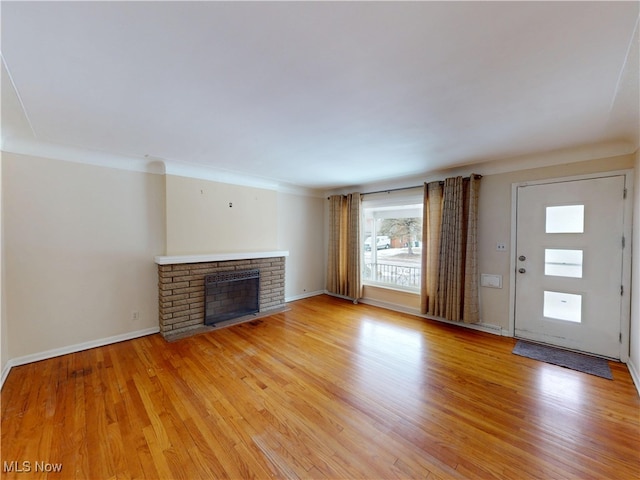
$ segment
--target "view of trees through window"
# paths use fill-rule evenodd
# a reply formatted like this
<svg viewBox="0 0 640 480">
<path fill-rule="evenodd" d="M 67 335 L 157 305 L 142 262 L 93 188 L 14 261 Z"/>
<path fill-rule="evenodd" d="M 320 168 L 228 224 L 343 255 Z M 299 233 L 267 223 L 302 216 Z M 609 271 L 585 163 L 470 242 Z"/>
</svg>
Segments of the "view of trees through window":
<svg viewBox="0 0 640 480">
<path fill-rule="evenodd" d="M 364 207 L 364 245 L 363 280 L 365 284 L 379 284 L 412 291 L 418 291 L 420 287 L 422 243 L 422 204 L 417 204 Z"/>
</svg>

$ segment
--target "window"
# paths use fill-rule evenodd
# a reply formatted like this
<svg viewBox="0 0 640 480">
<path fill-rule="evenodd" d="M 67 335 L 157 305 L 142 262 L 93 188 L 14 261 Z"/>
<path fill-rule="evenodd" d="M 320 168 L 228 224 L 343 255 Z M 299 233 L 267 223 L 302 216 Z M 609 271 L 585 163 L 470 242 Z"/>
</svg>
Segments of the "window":
<svg viewBox="0 0 640 480">
<path fill-rule="evenodd" d="M 544 304 L 543 313 L 544 317 L 577 323 L 581 323 L 582 303 L 582 295 L 573 294 L 549 291 L 544 291 Z"/>
<path fill-rule="evenodd" d="M 382 194 L 372 198 L 365 197 L 363 201 L 363 230 L 362 235 L 363 267 L 362 284 L 382 286 L 416 292 L 420 290 L 422 242 L 422 194 L 417 195 L 404 193 L 403 195 Z"/>
<path fill-rule="evenodd" d="M 545 249 L 545 275 L 550 276 L 557 276 L 577 278 L 582 278 L 583 264 L 583 250 L 557 249 Z"/>
<path fill-rule="evenodd" d="M 551 206 L 546 208 L 546 233 L 584 233 L 584 205 L 570 205 L 566 206 Z"/>
</svg>

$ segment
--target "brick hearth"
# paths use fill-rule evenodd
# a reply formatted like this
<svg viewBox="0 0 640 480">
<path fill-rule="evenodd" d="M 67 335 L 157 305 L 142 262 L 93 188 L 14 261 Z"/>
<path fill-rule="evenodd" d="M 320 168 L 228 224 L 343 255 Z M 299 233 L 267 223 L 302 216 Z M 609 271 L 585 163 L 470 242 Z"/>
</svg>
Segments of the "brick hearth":
<svg viewBox="0 0 640 480">
<path fill-rule="evenodd" d="M 204 279 L 206 275 L 220 272 L 253 269 L 260 269 L 260 286 L 259 305 L 260 313 L 284 307 L 285 256 L 276 257 L 213 261 L 186 263 L 176 263 L 164 264 L 158 258 L 168 259 L 173 257 L 157 257 L 159 285 L 159 317 L 160 331 L 163 336 L 181 334 L 200 327 L 204 325 L 205 308 L 204 309 L 205 297 Z"/>
</svg>

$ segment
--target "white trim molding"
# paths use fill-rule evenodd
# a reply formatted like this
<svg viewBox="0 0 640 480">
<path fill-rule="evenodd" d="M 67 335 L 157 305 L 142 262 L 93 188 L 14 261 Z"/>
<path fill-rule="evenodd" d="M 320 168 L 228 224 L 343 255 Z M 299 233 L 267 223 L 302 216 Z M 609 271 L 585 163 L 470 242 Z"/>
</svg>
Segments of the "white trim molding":
<svg viewBox="0 0 640 480">
<path fill-rule="evenodd" d="M 145 173 L 186 177 L 234 185 L 266 189 L 286 193 L 315 197 L 323 196 L 322 190 L 299 186 L 285 183 L 272 179 L 233 172 L 211 166 L 199 165 L 148 155 L 139 156 L 131 155 L 124 155 L 91 149 L 58 144 L 14 136 L 2 138 L 0 147 L 2 151 L 15 154 L 117 169 Z"/>
<path fill-rule="evenodd" d="M 480 323 L 476 324 L 466 323 L 462 322 L 450 321 L 440 317 L 431 316 L 422 314 L 416 309 L 396 304 L 366 298 L 362 298 L 358 300 L 361 303 L 389 310 L 412 315 L 420 318 L 474 330 L 501 336 L 505 336 L 503 330 L 500 326 Z"/>
<path fill-rule="evenodd" d="M 285 257 L 289 256 L 289 251 L 266 251 L 262 252 L 246 252 L 226 253 L 187 255 L 161 256 L 155 256 L 154 260 L 157 265 L 163 265 L 212 262 L 270 258 Z"/>
<path fill-rule="evenodd" d="M 639 397 L 640 395 L 640 373 L 637 368 L 633 363 L 630 357 L 627 363 L 627 366 L 635 386 L 638 392 Z"/>
<path fill-rule="evenodd" d="M 285 302 L 287 303 L 296 301 L 324 294 L 327 292 L 323 290 L 319 290 L 319 291 L 308 292 L 298 295 L 287 297 L 285 297 Z"/>
<path fill-rule="evenodd" d="M 12 362 L 10 359 L 5 365 L 1 373 L 0 380 L 0 389 L 1 389 L 13 366 Z"/>
<path fill-rule="evenodd" d="M 157 333 L 159 332 L 159 326 L 157 326 L 100 339 L 84 342 L 77 344 L 36 353 L 12 359 L 8 361 L 3 370 L 0 379 L 0 387 L 1 389 L 12 368 L 18 366 L 51 358 L 107 345 L 137 338 Z"/>
</svg>

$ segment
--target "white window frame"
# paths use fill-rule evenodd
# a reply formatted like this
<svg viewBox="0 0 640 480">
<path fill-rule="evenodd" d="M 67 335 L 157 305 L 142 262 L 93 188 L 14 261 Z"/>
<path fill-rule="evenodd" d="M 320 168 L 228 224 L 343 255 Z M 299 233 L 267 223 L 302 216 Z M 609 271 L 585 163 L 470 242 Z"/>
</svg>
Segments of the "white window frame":
<svg viewBox="0 0 640 480">
<path fill-rule="evenodd" d="M 366 218 L 365 211 L 374 208 L 390 208 L 397 207 L 402 208 L 411 205 L 423 205 L 424 199 L 423 189 L 419 187 L 415 189 L 364 195 L 362 201 L 362 211 L 360 239 L 361 248 L 362 284 L 366 286 L 375 286 L 375 287 L 412 293 L 419 293 L 420 287 L 412 287 L 377 281 L 365 278 L 365 271 L 366 267 L 365 258 L 366 252 L 364 247 L 365 241 L 368 236 L 372 237 L 372 245 L 371 254 L 375 260 L 377 253 L 377 249 L 373 248 L 375 244 L 375 232 L 369 233 L 365 231 L 366 227 Z M 424 219 L 423 211 L 420 216 Z"/>
</svg>

